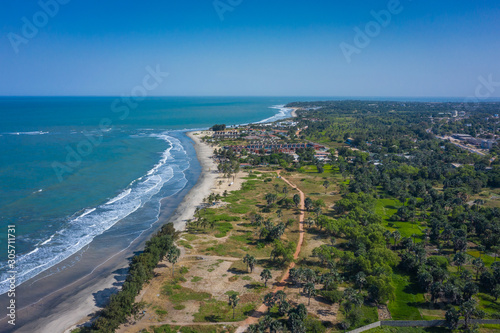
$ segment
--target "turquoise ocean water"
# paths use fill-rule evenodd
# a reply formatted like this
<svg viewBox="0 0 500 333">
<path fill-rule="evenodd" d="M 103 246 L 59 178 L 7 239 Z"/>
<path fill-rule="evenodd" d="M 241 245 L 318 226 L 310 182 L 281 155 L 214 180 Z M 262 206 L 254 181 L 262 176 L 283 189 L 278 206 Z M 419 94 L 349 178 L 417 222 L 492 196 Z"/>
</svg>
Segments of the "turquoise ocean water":
<svg viewBox="0 0 500 333">
<path fill-rule="evenodd" d="M 189 171 L 197 162 L 194 150 L 185 148 L 191 142 L 185 135 L 185 129 L 206 128 L 216 123 L 239 124 L 284 118 L 289 114 L 278 106 L 295 100 L 288 98 L 173 98 L 150 98 L 135 104 L 115 98 L 72 98 L 68 97 L 48 98 L 10 98 L 0 98 L 0 236 L 0 248 L 6 248 L 7 225 L 16 225 L 17 279 L 16 284 L 22 283 L 54 266 L 91 243 L 97 237 L 105 233 L 116 236 L 121 241 L 134 238 L 157 221 L 161 207 L 160 199 L 176 196 L 186 185 L 189 177 L 197 177 L 199 173 Z M 0 294 L 7 292 L 7 251 L 0 251 Z"/>
</svg>

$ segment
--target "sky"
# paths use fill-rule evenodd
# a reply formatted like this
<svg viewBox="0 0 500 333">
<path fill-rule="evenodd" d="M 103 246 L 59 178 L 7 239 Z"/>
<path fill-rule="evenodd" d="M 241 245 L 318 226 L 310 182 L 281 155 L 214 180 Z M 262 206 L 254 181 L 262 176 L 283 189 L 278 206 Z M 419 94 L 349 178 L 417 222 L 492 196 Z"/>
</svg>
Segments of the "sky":
<svg viewBox="0 0 500 333">
<path fill-rule="evenodd" d="M 461 97 L 500 97 L 500 3 L 496 0 L 441 1 L 419 0 L 387 0 L 383 1 L 327 0 L 304 1 L 282 0 L 190 0 L 175 1 L 82 0 L 16 0 L 3 2 L 0 16 L 0 96 L 46 95 L 53 96 L 95 95 L 114 96 L 136 94 L 156 96 L 342 96 Z"/>
</svg>

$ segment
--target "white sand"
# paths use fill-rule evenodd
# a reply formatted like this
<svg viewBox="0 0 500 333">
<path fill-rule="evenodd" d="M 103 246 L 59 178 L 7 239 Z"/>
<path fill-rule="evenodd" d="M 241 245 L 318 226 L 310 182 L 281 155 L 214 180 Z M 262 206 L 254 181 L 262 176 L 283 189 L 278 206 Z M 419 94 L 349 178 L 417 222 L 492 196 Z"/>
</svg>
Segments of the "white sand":
<svg viewBox="0 0 500 333">
<path fill-rule="evenodd" d="M 208 144 L 203 142 L 201 138 L 206 135 L 206 132 L 188 132 L 187 134 L 195 143 L 196 154 L 202 168 L 202 172 L 198 181 L 195 186 L 191 189 L 170 219 L 174 225 L 176 230 L 183 231 L 188 220 L 193 218 L 197 207 L 201 206 L 204 198 L 208 197 L 216 188 L 216 183 L 218 176 L 217 169 L 217 165 L 212 158 L 213 152 L 216 147 L 212 147 Z"/>
</svg>

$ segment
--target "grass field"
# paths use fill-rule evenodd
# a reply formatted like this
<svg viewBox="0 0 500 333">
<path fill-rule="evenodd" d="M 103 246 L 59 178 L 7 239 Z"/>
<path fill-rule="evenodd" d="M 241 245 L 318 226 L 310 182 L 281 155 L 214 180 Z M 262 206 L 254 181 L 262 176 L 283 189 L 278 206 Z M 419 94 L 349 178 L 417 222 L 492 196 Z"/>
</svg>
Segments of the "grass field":
<svg viewBox="0 0 500 333">
<path fill-rule="evenodd" d="M 397 273 L 394 273 L 392 277 L 396 288 L 396 297 L 394 301 L 390 301 L 388 307 L 393 319 L 396 320 L 421 320 L 423 319 L 417 307 L 419 304 L 423 304 L 425 301 L 423 294 L 417 292 L 418 287 L 412 284 L 409 276 Z"/>
<path fill-rule="evenodd" d="M 403 237 L 410 237 L 413 235 L 417 235 L 415 241 L 418 242 L 422 241 L 421 237 L 423 233 L 424 228 L 417 223 L 397 221 L 392 221 L 391 218 L 403 204 L 399 200 L 392 198 L 382 198 L 377 200 L 376 204 L 375 211 L 378 215 L 382 217 L 383 221 L 383 225 L 392 232 L 398 229 L 402 236 Z"/>
<path fill-rule="evenodd" d="M 194 322 L 223 322 L 238 321 L 245 320 L 255 308 L 257 306 L 253 303 L 239 304 L 235 309 L 235 317 L 233 320 L 233 311 L 232 307 L 228 305 L 228 302 L 218 301 L 213 299 L 203 303 L 200 308 L 198 313 L 194 314 Z"/>
</svg>

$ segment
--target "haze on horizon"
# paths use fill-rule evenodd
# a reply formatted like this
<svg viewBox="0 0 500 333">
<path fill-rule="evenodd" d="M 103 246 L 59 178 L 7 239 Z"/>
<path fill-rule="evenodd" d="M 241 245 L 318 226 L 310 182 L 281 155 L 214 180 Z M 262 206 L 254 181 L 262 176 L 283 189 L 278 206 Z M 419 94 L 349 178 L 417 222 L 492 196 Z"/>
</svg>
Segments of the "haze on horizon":
<svg viewBox="0 0 500 333">
<path fill-rule="evenodd" d="M 0 49 L 0 95 L 128 95 L 135 86 L 142 83 L 149 70 L 159 68 L 170 75 L 149 93 L 158 96 L 248 96 L 346 96 L 465 97 L 475 95 L 479 84 L 483 84 L 480 94 L 487 97 L 500 97 L 500 6 L 498 1 L 413 1 L 409 0 L 361 1 L 307 1 L 220 0 L 150 1 L 140 4 L 136 1 L 56 0 L 26 1 L 12 1 L 3 3 Z"/>
</svg>

